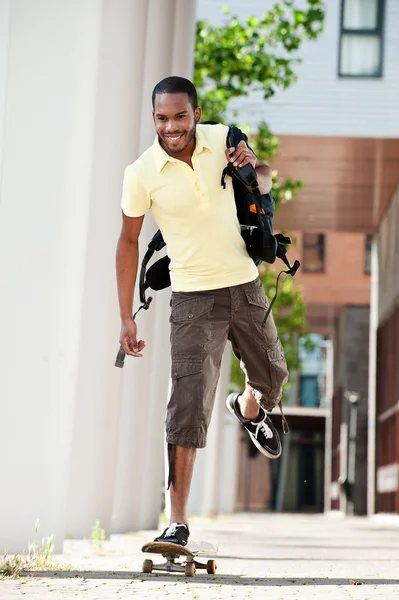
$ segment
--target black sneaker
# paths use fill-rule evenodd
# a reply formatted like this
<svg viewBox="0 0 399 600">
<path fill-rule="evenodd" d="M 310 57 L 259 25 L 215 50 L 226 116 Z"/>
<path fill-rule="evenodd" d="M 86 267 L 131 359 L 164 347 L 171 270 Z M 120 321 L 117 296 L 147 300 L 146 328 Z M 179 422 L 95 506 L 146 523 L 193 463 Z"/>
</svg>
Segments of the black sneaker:
<svg viewBox="0 0 399 600">
<path fill-rule="evenodd" d="M 187 525 L 180 523 L 173 523 L 165 529 L 161 536 L 155 538 L 154 541 L 159 542 L 171 543 L 178 544 L 182 546 L 186 546 L 190 533 Z"/>
<path fill-rule="evenodd" d="M 256 421 L 252 421 L 244 418 L 241 413 L 237 399 L 240 394 L 236 393 L 231 393 L 226 400 L 226 405 L 229 411 L 238 418 L 240 422 L 247 431 L 252 441 L 259 451 L 270 458 L 275 459 L 281 455 L 282 448 L 280 439 L 278 433 L 269 417 L 262 407 L 259 407 L 260 413 Z"/>
</svg>

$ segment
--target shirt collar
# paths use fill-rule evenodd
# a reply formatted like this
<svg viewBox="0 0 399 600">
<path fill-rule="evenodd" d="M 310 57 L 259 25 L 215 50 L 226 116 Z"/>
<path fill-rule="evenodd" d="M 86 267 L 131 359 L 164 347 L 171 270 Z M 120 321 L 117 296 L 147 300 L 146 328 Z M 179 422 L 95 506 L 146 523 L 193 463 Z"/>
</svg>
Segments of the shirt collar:
<svg viewBox="0 0 399 600">
<path fill-rule="evenodd" d="M 157 170 L 160 172 L 168 161 L 171 162 L 177 162 L 175 158 L 170 156 L 162 147 L 159 142 L 157 135 L 153 145 L 153 151 Z M 211 152 L 211 147 L 201 126 L 197 126 L 196 131 L 196 145 L 194 150 L 193 155 L 194 156 L 201 153 L 205 148 Z"/>
</svg>

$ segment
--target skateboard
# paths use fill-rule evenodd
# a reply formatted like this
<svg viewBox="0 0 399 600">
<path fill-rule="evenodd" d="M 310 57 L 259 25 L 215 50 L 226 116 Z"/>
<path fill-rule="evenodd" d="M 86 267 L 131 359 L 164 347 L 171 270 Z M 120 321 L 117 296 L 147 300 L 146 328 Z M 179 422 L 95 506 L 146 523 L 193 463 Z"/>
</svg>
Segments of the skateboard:
<svg viewBox="0 0 399 600">
<path fill-rule="evenodd" d="M 161 554 L 167 561 L 161 564 L 154 564 L 151 559 L 145 559 L 142 566 L 142 573 L 150 573 L 153 571 L 179 572 L 183 573 L 188 577 L 192 577 L 196 574 L 196 569 L 205 569 L 208 574 L 215 574 L 217 566 L 215 560 L 211 559 L 204 563 L 197 561 L 197 556 L 207 556 L 216 554 L 217 548 L 211 544 L 206 542 L 196 542 L 191 543 L 190 548 L 171 543 L 157 542 L 152 541 L 143 545 L 142 552 L 147 553 Z M 176 561 L 182 556 L 183 561 Z"/>
</svg>

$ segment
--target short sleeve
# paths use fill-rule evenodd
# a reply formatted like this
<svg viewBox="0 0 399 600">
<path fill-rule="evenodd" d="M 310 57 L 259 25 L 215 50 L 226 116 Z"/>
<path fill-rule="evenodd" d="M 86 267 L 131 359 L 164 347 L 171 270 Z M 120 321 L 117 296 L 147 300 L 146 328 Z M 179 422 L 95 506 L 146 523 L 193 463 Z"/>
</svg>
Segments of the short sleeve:
<svg viewBox="0 0 399 600">
<path fill-rule="evenodd" d="M 125 170 L 124 176 L 122 196 L 121 204 L 124 214 L 130 217 L 137 217 L 142 216 L 149 210 L 151 203 L 149 194 L 136 172 L 133 166 L 129 165 Z"/>
<path fill-rule="evenodd" d="M 229 127 L 223 124 L 219 124 L 217 125 L 220 138 L 220 142 L 223 148 L 223 152 L 226 149 L 227 145 L 227 136 L 229 132 Z"/>
</svg>

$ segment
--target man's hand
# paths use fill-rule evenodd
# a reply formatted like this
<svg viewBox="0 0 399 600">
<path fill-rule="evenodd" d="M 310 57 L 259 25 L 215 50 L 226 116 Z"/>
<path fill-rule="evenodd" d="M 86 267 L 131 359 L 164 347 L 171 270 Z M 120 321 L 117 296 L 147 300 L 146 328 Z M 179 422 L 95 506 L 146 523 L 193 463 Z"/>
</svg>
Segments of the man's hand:
<svg viewBox="0 0 399 600">
<path fill-rule="evenodd" d="M 137 328 L 136 323 L 131 319 L 123 320 L 122 323 L 120 337 L 120 343 L 124 349 L 127 355 L 138 357 L 142 357 L 141 351 L 145 348 L 145 343 L 142 339 L 137 343 Z"/>
<path fill-rule="evenodd" d="M 233 163 L 233 166 L 237 168 L 245 166 L 247 164 L 251 164 L 255 168 L 257 164 L 257 158 L 253 152 L 249 149 L 244 140 L 241 140 L 236 148 L 232 147 L 225 150 L 226 157 L 229 162 Z"/>
<path fill-rule="evenodd" d="M 272 185 L 272 172 L 269 166 L 260 161 L 253 152 L 249 149 L 244 140 L 241 140 L 236 149 L 232 147 L 225 150 L 226 157 L 229 162 L 233 163 L 233 166 L 237 168 L 250 164 L 255 169 L 258 180 L 260 193 L 262 194 L 266 194 L 270 192 Z"/>
</svg>

